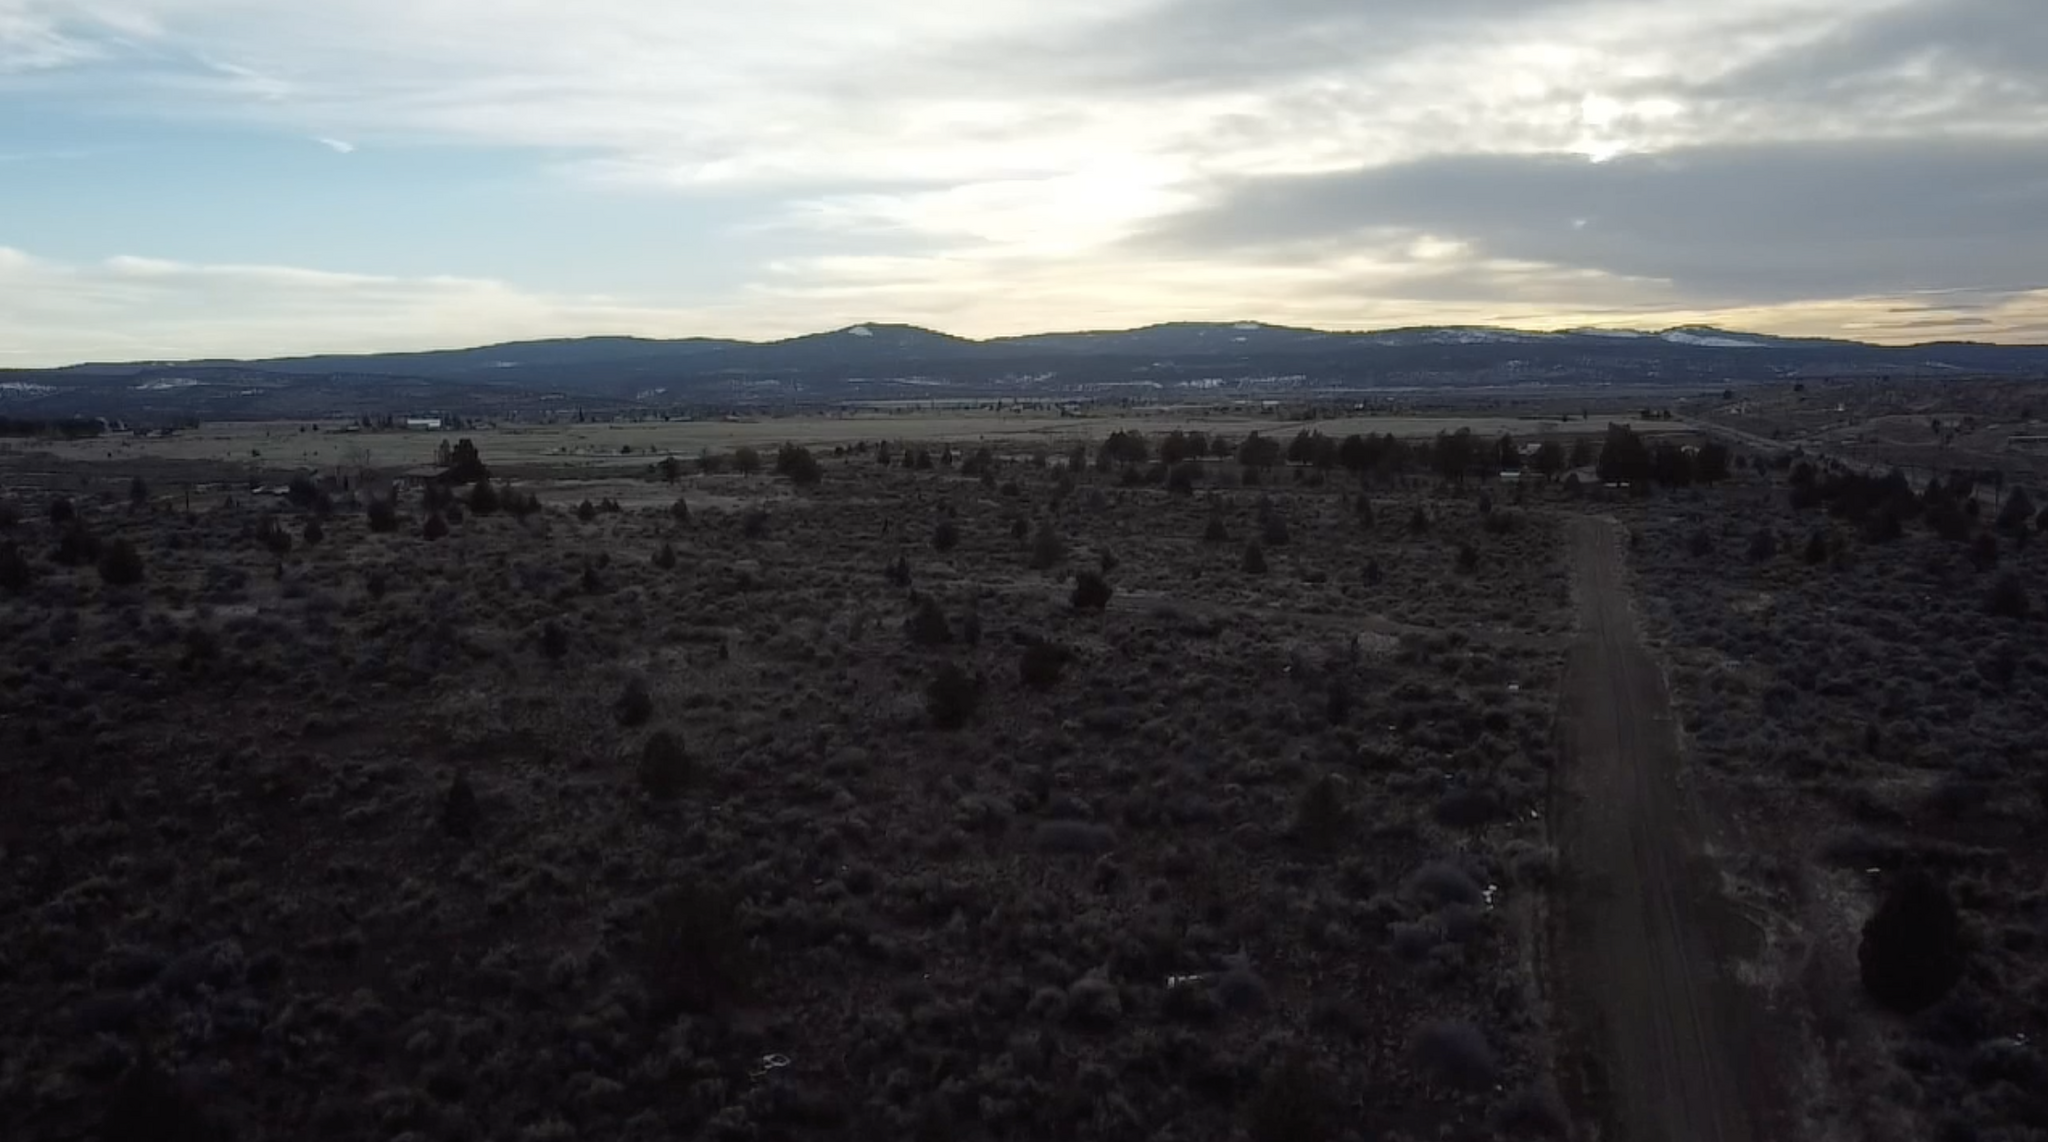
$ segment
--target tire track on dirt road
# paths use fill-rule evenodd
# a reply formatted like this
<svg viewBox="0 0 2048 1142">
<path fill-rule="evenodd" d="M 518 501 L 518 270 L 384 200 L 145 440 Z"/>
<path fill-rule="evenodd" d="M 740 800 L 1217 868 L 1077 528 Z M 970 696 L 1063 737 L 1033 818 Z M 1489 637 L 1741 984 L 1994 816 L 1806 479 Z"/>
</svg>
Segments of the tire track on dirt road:
<svg viewBox="0 0 2048 1142">
<path fill-rule="evenodd" d="M 1712 863 L 1701 855 L 1699 827 L 1680 782 L 1678 742 L 1662 673 L 1638 637 L 1617 525 L 1603 519 L 1577 518 L 1568 525 L 1580 635 L 1568 657 L 1562 700 L 1565 771 L 1553 816 L 1563 869 L 1561 896 L 1552 916 L 1552 965 L 1562 976 L 1566 1081 L 1586 1118 L 1602 1123 L 1605 1142 L 1748 1142 L 1763 1137 L 1760 1089 L 1743 990 L 1717 961 L 1715 925 L 1728 921 L 1717 901 Z"/>
</svg>

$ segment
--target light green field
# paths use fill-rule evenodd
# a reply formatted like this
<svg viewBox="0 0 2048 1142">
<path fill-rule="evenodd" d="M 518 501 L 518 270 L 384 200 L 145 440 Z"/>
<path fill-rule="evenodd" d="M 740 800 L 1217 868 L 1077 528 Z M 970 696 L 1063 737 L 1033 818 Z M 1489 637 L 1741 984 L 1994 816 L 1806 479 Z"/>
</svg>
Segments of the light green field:
<svg viewBox="0 0 2048 1142">
<path fill-rule="evenodd" d="M 340 423 L 323 424 L 316 433 L 300 422 L 223 422 L 166 438 L 117 436 L 85 441 L 0 441 L 0 452 L 39 453 L 74 462 L 201 461 L 255 464 L 267 469 L 302 467 L 323 470 L 400 469 L 433 463 L 440 440 L 468 436 L 493 466 L 569 464 L 639 468 L 664 455 L 693 458 L 705 449 L 723 453 L 744 446 L 767 450 L 787 441 L 822 448 L 878 440 L 1018 449 L 1099 440 L 1120 429 L 1155 435 L 1186 428 L 1237 439 L 1253 431 L 1286 440 L 1305 427 L 1338 437 L 1354 433 L 1423 438 L 1464 427 L 1489 438 L 1505 431 L 1525 439 L 1602 433 L 1610 418 L 1595 414 L 1590 420 L 1566 422 L 1506 416 L 1361 416 L 1288 421 L 1251 414 L 1212 414 L 1142 410 L 1095 416 L 921 410 L 916 412 L 774 418 L 747 421 L 718 420 L 488 427 L 449 432 L 431 430 L 347 432 Z M 1684 430 L 1678 422 L 1642 422 L 1616 415 L 1646 432 Z"/>
</svg>

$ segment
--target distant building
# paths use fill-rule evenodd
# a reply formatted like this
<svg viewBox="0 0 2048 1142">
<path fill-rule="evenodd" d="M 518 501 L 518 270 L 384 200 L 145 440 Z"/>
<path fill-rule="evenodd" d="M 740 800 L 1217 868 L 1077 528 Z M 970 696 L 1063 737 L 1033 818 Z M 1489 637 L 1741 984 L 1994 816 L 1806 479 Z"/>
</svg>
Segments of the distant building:
<svg viewBox="0 0 2048 1142">
<path fill-rule="evenodd" d="M 437 431 L 443 428 L 443 418 L 438 416 L 430 416 L 412 417 L 405 418 L 405 427 L 410 430 L 424 430 Z"/>
</svg>

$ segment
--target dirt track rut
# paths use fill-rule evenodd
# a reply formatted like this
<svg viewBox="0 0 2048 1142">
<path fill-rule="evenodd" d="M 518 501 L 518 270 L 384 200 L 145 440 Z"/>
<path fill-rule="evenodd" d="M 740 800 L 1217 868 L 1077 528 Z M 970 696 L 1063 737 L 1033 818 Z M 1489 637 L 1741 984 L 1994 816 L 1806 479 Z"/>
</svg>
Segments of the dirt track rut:
<svg viewBox="0 0 2048 1142">
<path fill-rule="evenodd" d="M 1711 868 L 1699 854 L 1698 831 L 1679 781 L 1679 751 L 1664 680 L 1638 635 L 1623 565 L 1620 528 L 1605 520 L 1577 519 L 1570 534 L 1581 633 L 1568 658 L 1563 711 L 1567 767 L 1555 820 L 1564 873 L 1562 905 L 1553 913 L 1553 964 L 1560 970 L 1578 1071 L 1578 1102 L 1601 1122 L 1604 1142 L 1745 1142 L 1762 1137 L 1741 990 L 1717 967 L 1711 928 L 1716 921 Z"/>
</svg>

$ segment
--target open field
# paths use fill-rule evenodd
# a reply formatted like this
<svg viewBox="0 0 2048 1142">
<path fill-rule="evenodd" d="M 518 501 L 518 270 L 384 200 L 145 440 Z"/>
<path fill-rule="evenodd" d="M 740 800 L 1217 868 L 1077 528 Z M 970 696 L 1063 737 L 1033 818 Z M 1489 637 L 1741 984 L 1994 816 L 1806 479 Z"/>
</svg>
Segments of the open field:
<svg viewBox="0 0 2048 1142">
<path fill-rule="evenodd" d="M 5 541 L 25 556 L 2 616 L 0 963 L 0 1134 L 68 1138 L 147 1103 L 136 1073 L 175 1075 L 167 1122 L 195 1101 L 252 1137 L 1282 1139 L 1478 1136 L 1559 1126 L 1539 968 L 1556 682 L 1573 621 L 1554 492 L 1522 505 L 1396 478 L 1366 491 L 1294 482 L 1196 495 L 1005 463 L 985 483 L 948 469 L 884 468 L 868 458 L 826 459 L 815 489 L 763 475 L 688 476 L 644 510 L 448 516 L 441 539 L 409 499 L 389 533 L 346 506 L 320 521 L 277 500 L 209 496 L 192 514 L 128 508 L 117 487 L 74 500 L 84 530 L 50 523 L 47 495 L 23 496 Z M 54 557 L 85 534 L 138 549 L 141 582 L 123 586 Z M 1103 571 L 1114 593 L 1099 610 L 1071 601 L 1082 571 Z"/>
<path fill-rule="evenodd" d="M 828 449 L 864 441 L 943 442 L 969 447 L 985 444 L 1018 452 L 1104 439 L 1113 431 L 1159 432 L 1185 427 L 1239 439 L 1253 431 L 1284 440 L 1305 427 L 1338 437 L 1353 433 L 1392 434 L 1406 438 L 1425 438 L 1466 427 L 1489 438 L 1505 431 L 1527 439 L 1597 435 L 1610 419 L 1635 424 L 1647 433 L 1680 425 L 1603 416 L 1596 410 L 1591 420 L 1528 419 L 1508 416 L 1359 416 L 1306 421 L 1248 414 L 1191 415 L 1164 411 L 1062 417 L 1056 414 L 958 411 L 771 418 L 744 422 L 713 420 L 485 427 L 454 432 L 420 431 L 340 432 L 341 423 L 324 424 L 317 433 L 300 423 L 222 422 L 168 437 L 113 436 L 83 441 L 0 440 L 0 455 L 42 453 L 63 461 L 97 461 L 131 466 L 156 460 L 221 462 L 279 470 L 353 471 L 363 468 L 402 468 L 433 463 L 435 446 L 445 437 L 468 436 L 499 466 L 513 469 L 568 464 L 638 469 L 667 454 L 693 460 L 704 449 L 723 453 L 747 445 L 765 451 L 787 442 Z"/>
<path fill-rule="evenodd" d="M 0 1136 L 72 1139 L 111 1119 L 211 1115 L 250 1137 L 1060 1139 L 1798 1138 L 2034 1138 L 2048 1128 L 2048 974 L 2040 970 L 2048 795 L 2035 736 L 2048 719 L 2038 516 L 1998 497 L 1738 462 L 1718 487 L 1493 482 L 1398 446 L 1343 468 L 1039 463 L 994 443 L 977 418 L 948 461 L 846 448 L 756 474 L 653 471 L 514 447 L 515 434 L 474 432 L 501 498 L 541 493 L 528 515 L 441 501 L 440 482 L 364 508 L 362 485 L 252 496 L 219 458 L 0 457 Z M 1910 896 L 1905 929 L 1949 941 L 1908 953 L 1864 932 Z M 217 479 L 185 505 L 164 487 L 182 477 Z"/>
</svg>

